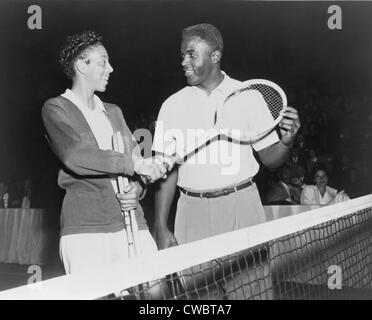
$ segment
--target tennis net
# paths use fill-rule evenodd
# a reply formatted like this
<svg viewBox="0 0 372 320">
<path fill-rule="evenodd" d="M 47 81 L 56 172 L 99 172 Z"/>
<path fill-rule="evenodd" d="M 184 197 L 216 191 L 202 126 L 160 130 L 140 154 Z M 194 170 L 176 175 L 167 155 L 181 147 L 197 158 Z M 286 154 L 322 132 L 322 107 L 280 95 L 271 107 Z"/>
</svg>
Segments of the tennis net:
<svg viewBox="0 0 372 320">
<path fill-rule="evenodd" d="M 0 293 L 0 299 L 97 299 L 101 298 L 132 299 L 255 299 L 372 299 L 372 195 L 359 198 L 272 221 L 262 224 L 160 251 L 151 255 L 134 258 L 124 264 L 90 271 L 83 274 L 73 274 L 6 291 Z"/>
</svg>

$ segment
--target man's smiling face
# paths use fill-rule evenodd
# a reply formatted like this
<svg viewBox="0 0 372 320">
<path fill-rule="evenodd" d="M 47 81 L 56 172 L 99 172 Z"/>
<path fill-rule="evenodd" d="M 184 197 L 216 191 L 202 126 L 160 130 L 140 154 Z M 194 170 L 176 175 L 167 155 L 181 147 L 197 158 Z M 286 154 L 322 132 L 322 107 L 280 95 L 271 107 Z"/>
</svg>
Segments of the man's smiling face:
<svg viewBox="0 0 372 320">
<path fill-rule="evenodd" d="M 181 45 L 181 50 L 182 66 L 186 76 L 188 84 L 192 86 L 199 86 L 203 87 L 203 83 L 204 84 L 210 81 L 212 76 L 212 72 L 214 65 L 211 58 L 212 49 L 207 42 L 202 40 L 198 37 L 191 37 L 187 38 L 184 38 Z"/>
</svg>

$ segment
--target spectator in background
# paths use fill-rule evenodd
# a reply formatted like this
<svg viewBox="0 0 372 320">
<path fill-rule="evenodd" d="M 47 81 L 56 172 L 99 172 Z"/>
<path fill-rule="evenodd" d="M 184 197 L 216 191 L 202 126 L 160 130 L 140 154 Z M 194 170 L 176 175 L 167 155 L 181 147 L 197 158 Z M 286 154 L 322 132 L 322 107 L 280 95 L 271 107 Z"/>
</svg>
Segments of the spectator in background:
<svg viewBox="0 0 372 320">
<path fill-rule="evenodd" d="M 303 189 L 306 172 L 305 167 L 301 165 L 296 166 L 291 172 L 291 184 L 296 186 Z"/>
<path fill-rule="evenodd" d="M 20 208 L 21 206 L 21 197 L 23 188 L 22 181 L 18 181 L 18 180 L 12 183 L 9 188 L 12 195 L 10 205 L 8 205 L 12 208 Z"/>
<path fill-rule="evenodd" d="M 339 192 L 335 189 L 329 186 L 328 185 L 328 176 L 326 168 L 323 166 L 317 166 L 313 172 L 314 185 L 310 185 L 304 186 L 302 191 L 300 200 L 301 204 L 312 204 L 324 205 L 331 204 L 337 202 L 348 200 L 350 198 L 343 191 Z"/>
<path fill-rule="evenodd" d="M 306 171 L 304 167 L 300 165 L 299 165 L 291 171 L 291 178 L 290 182 L 292 187 L 293 193 L 294 203 L 299 204 L 300 202 L 300 197 L 302 190 L 305 186 L 304 181 L 306 173 Z"/>
<path fill-rule="evenodd" d="M 13 187 L 12 192 L 13 197 L 12 195 L 11 207 L 14 208 L 20 208 L 27 209 L 31 208 L 31 188 L 32 184 L 31 179 L 24 179 L 26 180 L 21 180 L 16 182 Z"/>
<path fill-rule="evenodd" d="M 31 208 L 31 197 L 32 183 L 30 179 L 26 179 L 24 182 L 23 187 L 23 191 L 22 202 L 21 206 L 23 209 L 27 209 Z"/>
<path fill-rule="evenodd" d="M 9 197 L 8 188 L 5 182 L 6 181 L 0 181 L 0 208 L 8 208 L 9 201 Z"/>
<path fill-rule="evenodd" d="M 267 193 L 266 198 L 266 203 L 272 205 L 276 204 L 281 205 L 299 204 L 299 192 L 294 188 L 290 185 L 291 173 L 290 168 L 286 165 L 283 166 L 278 169 L 278 177 L 279 181 L 271 186 Z"/>
</svg>

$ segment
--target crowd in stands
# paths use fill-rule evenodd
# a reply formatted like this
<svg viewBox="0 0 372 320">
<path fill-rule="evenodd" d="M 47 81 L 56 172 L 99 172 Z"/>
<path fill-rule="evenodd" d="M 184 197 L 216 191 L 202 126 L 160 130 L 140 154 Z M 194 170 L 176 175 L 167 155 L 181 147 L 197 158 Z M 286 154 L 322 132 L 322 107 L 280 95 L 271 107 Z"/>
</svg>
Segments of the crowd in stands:
<svg viewBox="0 0 372 320">
<path fill-rule="evenodd" d="M 311 95 L 306 103 L 298 105 L 302 126 L 291 154 L 286 164 L 275 172 L 265 173 L 264 185 L 262 194 L 264 203 L 268 204 L 277 203 L 298 204 L 309 203 L 309 197 L 304 196 L 304 191 L 309 195 L 310 190 L 318 185 L 316 179 L 320 176 L 325 176 L 328 190 L 333 190 L 332 195 L 326 202 L 324 199 L 312 200 L 316 204 L 332 203 L 335 199 L 340 200 L 357 197 L 371 193 L 372 185 L 369 175 L 372 171 L 371 158 L 371 136 L 372 120 L 371 97 L 354 95 L 340 95 L 332 99 L 328 96 L 313 98 Z M 283 186 L 283 181 L 290 189 L 292 197 L 288 199 L 278 199 L 272 195 L 278 192 L 278 185 Z M 325 199 L 330 195 L 326 192 Z"/>
<path fill-rule="evenodd" d="M 25 179 L 25 180 L 14 183 L 10 181 L 0 181 L 0 208 L 24 208 L 26 209 L 31 208 L 32 198 L 32 183 L 30 179 Z"/>
<path fill-rule="evenodd" d="M 26 209 L 33 208 L 54 209 L 58 208 L 58 212 L 61 204 L 61 191 L 57 186 L 55 177 L 45 177 L 47 178 L 40 177 L 35 179 L 29 178 L 15 180 L 15 179 L 0 179 L 0 208 L 22 208 Z"/>
</svg>

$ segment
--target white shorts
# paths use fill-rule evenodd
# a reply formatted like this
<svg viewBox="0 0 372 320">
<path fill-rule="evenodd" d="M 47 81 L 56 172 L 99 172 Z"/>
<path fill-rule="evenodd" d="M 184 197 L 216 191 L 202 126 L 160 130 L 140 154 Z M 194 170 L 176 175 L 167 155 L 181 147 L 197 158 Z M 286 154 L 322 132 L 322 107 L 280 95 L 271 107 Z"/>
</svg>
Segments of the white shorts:
<svg viewBox="0 0 372 320">
<path fill-rule="evenodd" d="M 129 255 L 128 248 L 126 231 L 122 229 L 122 231 L 110 233 L 90 233 L 66 235 L 62 236 L 60 240 L 60 256 L 64 266 L 66 274 L 79 272 L 106 265 L 121 263 L 129 259 Z M 157 246 L 150 233 L 149 230 L 139 230 L 139 242 L 140 254 L 147 254 L 157 252 Z"/>
</svg>

